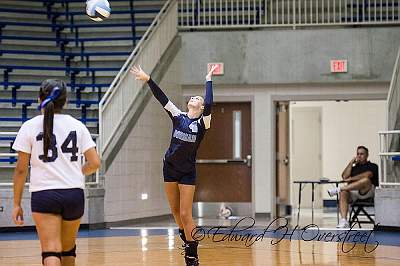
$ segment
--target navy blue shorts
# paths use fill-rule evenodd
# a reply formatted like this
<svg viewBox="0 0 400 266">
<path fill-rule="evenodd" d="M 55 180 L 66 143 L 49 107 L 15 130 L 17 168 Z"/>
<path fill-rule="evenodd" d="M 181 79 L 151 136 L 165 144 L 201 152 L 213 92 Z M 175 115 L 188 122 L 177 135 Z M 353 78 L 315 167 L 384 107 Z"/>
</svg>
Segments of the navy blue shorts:
<svg viewBox="0 0 400 266">
<path fill-rule="evenodd" d="M 31 201 L 31 208 L 32 212 L 45 213 L 57 214 L 62 216 L 63 220 L 72 221 L 80 218 L 83 216 L 84 210 L 85 199 L 83 190 L 79 188 L 74 188 L 72 189 L 55 189 L 32 192 Z"/>
<path fill-rule="evenodd" d="M 196 172 L 195 168 L 191 171 L 185 173 L 183 172 L 177 171 L 174 166 L 169 163 L 165 161 L 164 160 L 163 169 L 164 182 L 177 182 L 178 184 L 195 185 L 196 181 Z"/>
</svg>

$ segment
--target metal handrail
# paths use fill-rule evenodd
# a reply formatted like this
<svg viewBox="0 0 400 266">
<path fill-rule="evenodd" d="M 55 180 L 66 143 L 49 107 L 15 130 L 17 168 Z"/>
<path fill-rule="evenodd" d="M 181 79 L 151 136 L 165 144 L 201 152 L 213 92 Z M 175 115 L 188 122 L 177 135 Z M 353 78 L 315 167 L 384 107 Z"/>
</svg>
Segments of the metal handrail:
<svg viewBox="0 0 400 266">
<path fill-rule="evenodd" d="M 381 25 L 400 24 L 400 8 L 398 2 L 377 0 L 362 1 L 358 0 L 266 0 L 235 0 L 225 1 L 203 0 L 179 0 L 179 28 L 184 30 L 189 29 L 241 28 L 282 27 L 325 26 L 352 25 Z"/>
<path fill-rule="evenodd" d="M 387 100 L 387 128 L 388 130 L 392 130 L 392 125 L 390 125 L 391 118 L 390 113 L 390 109 L 392 108 L 391 104 L 395 98 L 395 93 L 399 94 L 400 92 L 400 77 L 399 79 L 400 73 L 400 62 L 399 64 L 400 58 L 400 47 L 399 47 L 393 73 L 392 76 L 389 90 Z M 398 106 L 398 107 L 394 109 L 398 109 L 400 106 Z M 400 7 L 400 2 L 399 5 Z"/>
<path fill-rule="evenodd" d="M 392 100 L 394 92 L 395 92 L 395 88 L 394 88 L 396 84 L 395 83 L 396 78 L 400 70 L 399 62 L 400 60 L 400 47 L 399 47 L 395 63 L 390 85 L 390 89 L 389 90 L 387 99 L 389 103 Z M 400 6 L 400 3 L 399 4 Z"/>
<path fill-rule="evenodd" d="M 386 114 L 387 118 L 387 131 L 382 131 L 378 132 L 379 140 L 379 144 L 380 150 L 379 154 L 381 161 L 381 169 L 380 184 L 384 186 L 400 186 L 400 182 L 387 182 L 388 177 L 388 173 L 392 178 L 396 178 L 396 173 L 399 170 L 397 164 L 390 163 L 389 159 L 391 156 L 393 160 L 394 157 L 400 156 L 400 151 L 391 151 L 396 144 L 400 138 L 400 130 L 394 129 L 397 123 L 398 119 L 397 114 L 399 113 L 400 103 L 400 47 L 399 47 L 390 84 L 390 88 L 388 93 L 387 102 Z M 398 15 L 400 16 L 400 2 Z"/>
<path fill-rule="evenodd" d="M 378 155 L 383 156 L 396 156 L 400 155 L 400 152 L 381 152 L 379 153 L 378 154 Z"/>
<path fill-rule="evenodd" d="M 389 161 L 390 163 L 390 157 L 400 156 L 400 151 L 390 151 L 390 136 L 396 135 L 400 136 L 400 130 L 390 130 L 386 131 L 380 131 L 378 132 L 379 140 L 379 152 L 378 154 L 380 158 L 381 163 L 381 167 L 380 171 L 381 173 L 379 177 L 379 185 L 380 187 L 385 186 L 400 186 L 400 182 L 393 182 L 393 180 L 388 181 L 388 166 L 390 166 Z M 391 167 L 392 177 L 393 175 L 395 165 L 391 165 Z"/>
<path fill-rule="evenodd" d="M 378 133 L 379 135 L 392 134 L 400 134 L 400 130 L 388 130 L 386 131 L 379 131 Z"/>
</svg>

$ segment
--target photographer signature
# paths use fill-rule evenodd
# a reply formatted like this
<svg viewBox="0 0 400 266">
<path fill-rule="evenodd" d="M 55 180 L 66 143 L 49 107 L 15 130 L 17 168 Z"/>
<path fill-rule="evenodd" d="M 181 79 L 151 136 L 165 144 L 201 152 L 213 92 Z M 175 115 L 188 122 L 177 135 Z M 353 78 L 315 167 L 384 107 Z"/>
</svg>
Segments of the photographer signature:
<svg viewBox="0 0 400 266">
<path fill-rule="evenodd" d="M 353 226 L 344 232 L 342 231 L 336 233 L 320 231 L 319 227 L 315 224 L 310 224 L 302 228 L 300 228 L 297 224 L 294 229 L 288 229 L 289 222 L 287 218 L 279 217 L 273 220 L 261 233 L 257 233 L 253 228 L 255 224 L 255 219 L 251 217 L 244 217 L 237 222 L 233 227 L 221 226 L 217 226 L 206 229 L 202 227 L 196 227 L 192 232 L 192 236 L 195 241 L 201 241 L 207 238 L 215 242 L 234 242 L 243 242 L 247 248 L 251 246 L 256 242 L 262 242 L 267 233 L 271 233 L 267 236 L 274 239 L 270 240 L 271 245 L 275 245 L 288 238 L 290 242 L 295 234 L 298 240 L 307 241 L 342 242 L 341 246 L 342 252 L 347 253 L 354 249 L 357 244 L 363 244 L 365 253 L 371 253 L 379 246 L 379 242 L 369 243 L 372 234 L 374 230 L 360 232 L 358 231 L 353 231 Z M 374 243 L 374 247 L 370 250 L 367 249 L 367 245 L 370 245 Z M 248 223 L 248 221 L 252 221 L 250 225 L 240 226 L 246 223 Z M 346 249 L 345 247 L 345 243 L 349 243 L 350 247 Z M 276 228 L 272 228 L 274 224 L 277 224 Z"/>
</svg>

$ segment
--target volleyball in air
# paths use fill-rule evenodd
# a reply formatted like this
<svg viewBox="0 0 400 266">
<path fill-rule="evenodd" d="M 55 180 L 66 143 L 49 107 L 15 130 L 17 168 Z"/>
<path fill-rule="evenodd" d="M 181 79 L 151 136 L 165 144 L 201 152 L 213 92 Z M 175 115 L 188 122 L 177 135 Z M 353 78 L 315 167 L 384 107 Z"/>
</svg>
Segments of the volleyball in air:
<svg viewBox="0 0 400 266">
<path fill-rule="evenodd" d="M 106 0 L 88 0 L 86 3 L 86 12 L 87 14 L 92 20 L 97 21 L 102 21 L 110 16 L 111 12 L 110 3 Z"/>
</svg>

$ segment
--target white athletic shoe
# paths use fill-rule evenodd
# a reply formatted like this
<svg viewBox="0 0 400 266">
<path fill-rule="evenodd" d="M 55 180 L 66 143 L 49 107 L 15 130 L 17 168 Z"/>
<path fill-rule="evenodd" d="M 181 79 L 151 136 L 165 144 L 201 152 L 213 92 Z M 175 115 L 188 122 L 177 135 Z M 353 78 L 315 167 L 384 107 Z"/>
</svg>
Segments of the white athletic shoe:
<svg viewBox="0 0 400 266">
<path fill-rule="evenodd" d="M 338 193 L 339 195 L 340 189 L 339 187 L 333 187 L 335 188 L 331 188 L 327 190 L 328 193 L 330 197 L 336 196 Z"/>
<path fill-rule="evenodd" d="M 341 220 L 340 218 L 339 224 L 335 227 L 338 228 L 342 228 L 340 229 L 348 228 L 350 227 L 348 222 L 347 220 L 342 218 Z"/>
</svg>

